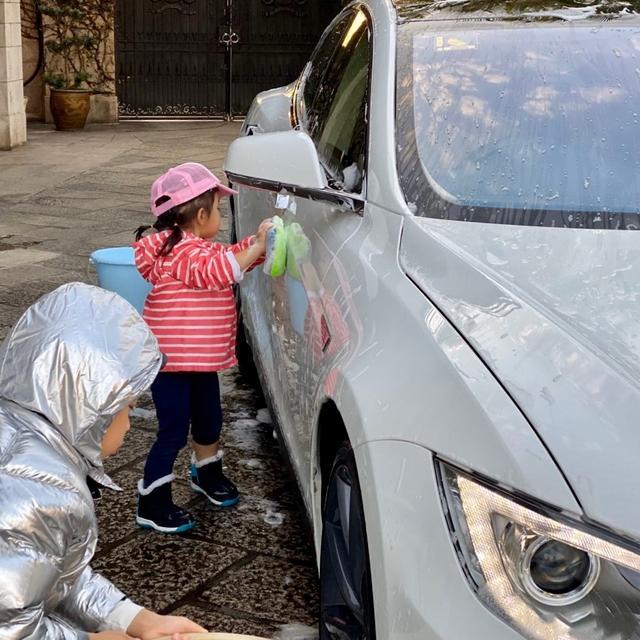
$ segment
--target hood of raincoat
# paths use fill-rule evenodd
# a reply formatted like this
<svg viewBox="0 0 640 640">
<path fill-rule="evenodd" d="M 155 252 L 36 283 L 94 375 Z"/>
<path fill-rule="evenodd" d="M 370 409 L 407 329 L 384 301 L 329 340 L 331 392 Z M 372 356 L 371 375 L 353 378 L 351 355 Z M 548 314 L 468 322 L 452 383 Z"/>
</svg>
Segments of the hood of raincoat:
<svg viewBox="0 0 640 640">
<path fill-rule="evenodd" d="M 137 311 L 120 296 L 96 287 L 80 283 L 71 283 L 62 286 L 41 298 L 27 310 L 12 329 L 0 347 L 0 397 L 45 418 L 66 443 L 88 464 L 88 471 L 99 480 L 107 478 L 102 474 L 101 443 L 106 429 L 115 415 L 151 385 L 161 366 L 163 358 L 155 338 Z"/>
</svg>

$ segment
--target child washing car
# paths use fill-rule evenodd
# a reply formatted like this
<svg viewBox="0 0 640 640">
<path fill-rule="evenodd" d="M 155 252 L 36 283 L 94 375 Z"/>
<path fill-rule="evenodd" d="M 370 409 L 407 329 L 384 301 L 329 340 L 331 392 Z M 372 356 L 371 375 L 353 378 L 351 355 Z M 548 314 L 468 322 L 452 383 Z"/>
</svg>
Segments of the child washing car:
<svg viewBox="0 0 640 640">
<path fill-rule="evenodd" d="M 253 236 L 249 236 L 234 245 L 226 246 L 215 240 L 221 226 L 220 199 L 233 193 L 208 169 L 199 163 L 187 162 L 171 169 L 154 181 L 151 190 L 151 212 L 155 217 L 154 234 L 143 237 L 149 226 L 140 227 L 136 233 L 135 260 L 139 273 L 153 285 L 144 305 L 143 315 L 169 360 L 151 387 L 158 420 L 158 433 L 147 458 L 143 477 L 140 481 L 136 522 L 142 527 L 165 533 L 182 533 L 195 527 L 195 519 L 190 513 L 173 502 L 172 484 L 175 479 L 173 468 L 179 453 L 187 444 L 190 434 L 193 453 L 189 479 L 192 489 L 220 508 L 234 506 L 239 500 L 238 488 L 223 472 L 223 452 L 220 441 L 223 420 L 218 373 L 236 365 L 235 347 L 237 320 L 233 286 L 243 278 L 245 273 L 262 263 L 266 249 L 266 237 L 272 220 L 265 220 Z"/>
<path fill-rule="evenodd" d="M 87 475 L 102 485 L 117 488 L 103 471 L 102 458 L 117 452 L 129 427 L 128 410 L 139 395 L 150 387 L 164 360 L 154 336 L 134 309 L 119 296 L 88 285 L 73 282 L 41 298 L 23 314 L 0 347 L 0 577 L 0 637 L 4 640 L 123 640 L 134 638 L 149 640 L 167 635 L 179 640 L 182 633 L 201 632 L 205 629 L 185 618 L 159 615 L 134 604 L 108 580 L 93 572 L 89 566 L 97 541 L 97 526 L 93 503 L 86 481 Z"/>
</svg>

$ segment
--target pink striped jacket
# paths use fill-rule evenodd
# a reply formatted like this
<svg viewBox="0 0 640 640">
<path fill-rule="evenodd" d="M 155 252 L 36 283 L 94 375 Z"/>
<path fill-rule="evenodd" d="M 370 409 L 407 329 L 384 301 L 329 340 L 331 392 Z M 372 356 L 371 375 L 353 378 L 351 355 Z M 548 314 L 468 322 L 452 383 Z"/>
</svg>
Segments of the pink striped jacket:
<svg viewBox="0 0 640 640">
<path fill-rule="evenodd" d="M 236 244 L 228 246 L 200 238 L 190 233 L 184 233 L 183 238 L 167 256 L 158 256 L 159 252 L 170 231 L 163 231 L 146 237 L 133 244 L 136 266 L 143 278 L 153 285 L 145 303 L 143 317 L 158 340 L 162 351 L 168 358 L 163 371 L 213 372 L 228 369 L 236 364 L 235 348 L 237 319 L 232 285 L 241 280 L 244 275 L 234 255 L 248 248 L 254 240 L 253 235 Z"/>
</svg>

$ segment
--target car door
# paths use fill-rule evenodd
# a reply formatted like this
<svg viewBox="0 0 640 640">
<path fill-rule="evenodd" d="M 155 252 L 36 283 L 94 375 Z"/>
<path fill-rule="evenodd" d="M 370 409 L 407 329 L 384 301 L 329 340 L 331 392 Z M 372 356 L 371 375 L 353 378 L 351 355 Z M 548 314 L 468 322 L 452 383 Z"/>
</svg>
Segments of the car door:
<svg viewBox="0 0 640 640">
<path fill-rule="evenodd" d="M 297 455 L 296 465 L 301 469 L 309 469 L 311 439 L 318 396 L 332 395 L 332 387 L 337 381 L 334 375 L 340 361 L 349 357 L 359 323 L 351 304 L 349 268 L 343 259 L 343 248 L 355 237 L 363 222 L 367 137 L 367 118 L 371 49 L 371 27 L 363 10 L 353 9 L 343 15 L 330 39 L 307 70 L 296 108 L 301 127 L 313 140 L 326 174 L 332 197 L 310 199 L 289 194 L 288 207 L 283 212 L 288 239 L 287 273 L 273 282 L 274 354 L 279 364 L 279 386 L 287 392 L 288 426 L 291 452 Z"/>
<path fill-rule="evenodd" d="M 287 291 L 282 280 L 265 277 L 255 274 L 245 278 L 240 288 L 243 317 L 250 330 L 254 355 L 259 362 L 265 382 L 269 387 L 269 394 L 278 415 L 289 452 L 294 462 L 300 459 L 295 433 L 296 427 L 300 422 L 299 403 L 296 399 L 300 391 L 295 373 L 296 365 L 296 345 L 290 342 L 291 328 L 287 326 L 288 308 L 282 308 L 281 304 L 289 294 L 294 296 L 300 291 L 294 291 L 296 285 L 289 282 L 291 291 Z M 312 99 L 335 52 L 353 18 L 353 10 L 345 10 L 335 18 L 322 37 L 297 84 L 297 104 L 300 115 L 305 113 L 305 94 L 300 90 L 302 86 L 306 87 L 306 95 Z M 283 214 L 282 210 L 276 210 L 276 194 L 270 191 L 238 185 L 238 194 L 234 199 L 235 208 L 234 231 L 239 239 L 254 232 L 262 220 L 277 213 Z M 255 103 L 251 108 L 260 109 L 262 105 Z M 300 213 L 304 207 L 304 203 L 300 203 Z"/>
</svg>

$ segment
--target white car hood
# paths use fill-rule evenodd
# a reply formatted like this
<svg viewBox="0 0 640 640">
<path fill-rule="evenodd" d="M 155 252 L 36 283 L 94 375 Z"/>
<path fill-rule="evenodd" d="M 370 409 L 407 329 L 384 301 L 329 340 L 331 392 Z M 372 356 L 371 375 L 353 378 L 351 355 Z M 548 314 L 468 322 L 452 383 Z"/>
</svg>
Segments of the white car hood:
<svg viewBox="0 0 640 640">
<path fill-rule="evenodd" d="M 548 228 L 447 221 L 415 217 L 406 220 L 400 257 L 403 268 L 472 345 L 525 414 L 568 481 L 588 518 L 640 539 L 640 471 L 640 232 L 624 231 Z"/>
</svg>

